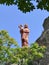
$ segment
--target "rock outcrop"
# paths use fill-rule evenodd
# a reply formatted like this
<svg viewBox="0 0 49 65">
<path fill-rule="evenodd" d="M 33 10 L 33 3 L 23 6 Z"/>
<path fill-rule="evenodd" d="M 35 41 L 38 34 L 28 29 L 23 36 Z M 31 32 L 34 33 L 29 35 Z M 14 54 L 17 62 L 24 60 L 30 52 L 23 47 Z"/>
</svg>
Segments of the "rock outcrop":
<svg viewBox="0 0 49 65">
<path fill-rule="evenodd" d="M 49 17 L 45 19 L 43 25 L 44 30 L 40 37 L 35 41 L 38 42 L 39 45 L 45 45 L 47 47 L 44 57 L 40 62 L 40 65 L 49 65 Z"/>
</svg>

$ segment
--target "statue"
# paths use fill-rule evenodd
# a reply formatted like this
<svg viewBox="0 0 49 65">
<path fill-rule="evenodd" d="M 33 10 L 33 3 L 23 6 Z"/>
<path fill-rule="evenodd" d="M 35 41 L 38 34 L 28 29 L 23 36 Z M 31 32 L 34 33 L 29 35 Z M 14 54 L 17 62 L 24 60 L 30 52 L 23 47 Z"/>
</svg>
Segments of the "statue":
<svg viewBox="0 0 49 65">
<path fill-rule="evenodd" d="M 28 29 L 28 25 L 26 23 L 24 26 L 24 29 L 22 25 L 19 26 L 21 36 L 22 46 L 28 46 L 28 37 L 30 30 Z"/>
</svg>

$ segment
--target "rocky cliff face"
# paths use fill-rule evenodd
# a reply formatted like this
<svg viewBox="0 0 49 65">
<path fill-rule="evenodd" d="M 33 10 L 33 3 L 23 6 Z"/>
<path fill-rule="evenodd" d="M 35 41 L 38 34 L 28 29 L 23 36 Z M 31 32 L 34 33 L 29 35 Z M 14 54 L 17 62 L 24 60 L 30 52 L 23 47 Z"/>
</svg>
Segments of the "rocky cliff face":
<svg viewBox="0 0 49 65">
<path fill-rule="evenodd" d="M 45 19 L 43 25 L 44 30 L 40 37 L 35 41 L 38 42 L 39 45 L 45 45 L 47 47 L 46 52 L 43 59 L 40 61 L 40 65 L 49 65 L 49 17 Z"/>
</svg>

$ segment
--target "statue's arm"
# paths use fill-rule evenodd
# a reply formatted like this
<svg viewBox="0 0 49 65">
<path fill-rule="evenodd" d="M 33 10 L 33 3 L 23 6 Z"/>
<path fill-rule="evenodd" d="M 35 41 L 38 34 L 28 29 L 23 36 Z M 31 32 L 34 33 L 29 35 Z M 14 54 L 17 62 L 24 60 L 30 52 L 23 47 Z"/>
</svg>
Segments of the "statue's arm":
<svg viewBox="0 0 49 65">
<path fill-rule="evenodd" d="M 23 26 L 21 25 L 18 26 L 20 30 L 20 33 L 24 32 L 23 31 Z"/>
<path fill-rule="evenodd" d="M 23 26 L 21 25 L 20 25 L 17 27 L 21 30 Z"/>
</svg>

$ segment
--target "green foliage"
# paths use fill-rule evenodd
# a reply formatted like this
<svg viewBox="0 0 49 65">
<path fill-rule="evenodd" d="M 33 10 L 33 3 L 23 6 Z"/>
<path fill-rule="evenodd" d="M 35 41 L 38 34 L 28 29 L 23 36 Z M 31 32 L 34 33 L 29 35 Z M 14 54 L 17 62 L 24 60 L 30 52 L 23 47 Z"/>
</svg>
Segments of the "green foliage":
<svg viewBox="0 0 49 65">
<path fill-rule="evenodd" d="M 44 9 L 48 11 L 49 11 L 49 0 L 0 0 L 0 4 L 5 4 L 9 6 L 9 5 L 17 5 L 19 10 L 20 10 L 25 13 L 27 12 L 33 11 L 33 9 L 37 8 L 38 9 L 40 8 L 42 11 Z M 34 2 L 38 3 L 35 7 Z M 33 1 L 35 1 L 33 2 Z"/>
<path fill-rule="evenodd" d="M 48 11 L 49 11 L 49 0 L 42 0 L 38 1 L 38 3 L 37 8 L 39 9 L 40 7 L 41 10 L 44 9 Z"/>
<path fill-rule="evenodd" d="M 17 3 L 18 9 L 19 9 L 25 13 L 28 12 L 32 11 L 34 8 L 33 4 L 30 2 L 32 0 L 19 0 L 17 1 L 18 5 Z"/>
<path fill-rule="evenodd" d="M 6 61 L 10 62 L 12 58 L 14 55 L 13 56 L 14 47 L 18 47 L 17 46 L 17 43 L 14 39 L 9 36 L 7 31 L 3 30 L 1 31 L 0 32 L 0 62 L 6 62 L 4 61 L 8 62 Z M 14 46 L 12 49 L 12 44 Z M 13 51 L 12 52 L 12 50 L 13 50 Z M 10 60 L 10 58 L 11 58 L 11 59 Z"/>
<path fill-rule="evenodd" d="M 22 47 L 23 48 L 18 47 L 17 43 L 14 39 L 10 37 L 7 31 L 3 30 L 1 31 L 0 32 L 0 62 L 3 63 L 1 62 L 5 63 L 3 62 L 8 63 L 16 63 L 22 65 L 29 65 L 29 63 L 34 64 L 33 63 L 33 61 L 35 61 L 36 59 L 36 61 L 42 58 L 43 58 L 44 53 L 46 48 L 45 46 L 40 46 L 36 43 L 30 45 L 30 47 L 26 47 L 28 46 L 24 47 L 26 46 Z M 13 46 L 13 47 L 12 48 L 12 46 Z M 31 62 L 32 62 L 32 63 L 31 63 Z"/>
<path fill-rule="evenodd" d="M 21 48 L 16 48 L 16 52 L 17 50 L 15 57 L 16 58 L 17 57 L 18 58 L 18 62 L 17 63 L 21 65 L 29 65 L 29 64 L 33 65 L 33 62 L 36 61 L 41 60 L 39 59 L 43 58 L 45 50 L 46 50 L 46 47 L 44 46 L 40 46 L 36 43 L 33 44 L 32 43 L 30 47 L 25 47 L 25 46 Z"/>
</svg>

